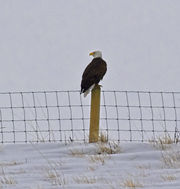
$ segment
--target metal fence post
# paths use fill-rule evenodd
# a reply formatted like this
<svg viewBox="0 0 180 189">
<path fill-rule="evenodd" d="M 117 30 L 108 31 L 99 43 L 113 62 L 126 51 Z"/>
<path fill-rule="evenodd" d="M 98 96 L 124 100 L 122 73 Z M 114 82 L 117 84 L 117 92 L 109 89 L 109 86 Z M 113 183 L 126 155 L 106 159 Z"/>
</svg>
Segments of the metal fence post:
<svg viewBox="0 0 180 189">
<path fill-rule="evenodd" d="M 100 94 L 101 90 L 100 85 L 95 85 L 95 86 L 92 91 L 91 94 L 91 103 L 90 120 L 90 124 L 89 139 L 89 143 L 97 142 L 99 137 L 99 125 L 100 109 Z"/>
</svg>

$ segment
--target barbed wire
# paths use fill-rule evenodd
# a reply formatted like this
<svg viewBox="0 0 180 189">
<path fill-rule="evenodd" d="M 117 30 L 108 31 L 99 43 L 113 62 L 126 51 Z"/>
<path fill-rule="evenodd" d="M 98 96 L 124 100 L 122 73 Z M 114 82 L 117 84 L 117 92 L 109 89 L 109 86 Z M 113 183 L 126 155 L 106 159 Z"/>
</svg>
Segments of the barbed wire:
<svg viewBox="0 0 180 189">
<path fill-rule="evenodd" d="M 68 91 L 47 91 L 25 92 L 6 92 L 0 93 L 0 143 L 13 143 L 44 142 L 54 142 L 58 141 L 63 142 L 71 142 L 75 141 L 88 142 L 89 130 L 90 102 L 90 95 L 86 98 L 82 97 L 79 90 L 70 90 Z M 100 132 L 107 136 L 109 141 L 110 140 L 121 142 L 122 141 L 140 141 L 145 142 L 149 140 L 153 140 L 160 136 L 167 135 L 172 137 L 175 141 L 179 138 L 180 122 L 180 92 L 162 92 L 140 91 L 102 91 L 101 94 Z"/>
</svg>

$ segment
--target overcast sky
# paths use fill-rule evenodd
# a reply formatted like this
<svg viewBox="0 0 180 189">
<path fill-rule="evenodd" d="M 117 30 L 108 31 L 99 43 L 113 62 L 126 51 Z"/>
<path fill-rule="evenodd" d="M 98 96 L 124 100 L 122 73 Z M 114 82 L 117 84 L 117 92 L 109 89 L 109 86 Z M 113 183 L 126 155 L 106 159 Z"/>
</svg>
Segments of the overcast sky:
<svg viewBox="0 0 180 189">
<path fill-rule="evenodd" d="M 63 90 L 80 89 L 81 76 L 83 71 L 92 58 L 87 54 L 94 50 L 101 50 L 108 65 L 108 71 L 101 83 L 104 90 L 142 90 L 165 91 L 180 91 L 180 0 L 71 0 L 31 0 L 27 1 L 21 0 L 0 0 L 0 91 L 20 91 L 53 90 Z"/>
</svg>

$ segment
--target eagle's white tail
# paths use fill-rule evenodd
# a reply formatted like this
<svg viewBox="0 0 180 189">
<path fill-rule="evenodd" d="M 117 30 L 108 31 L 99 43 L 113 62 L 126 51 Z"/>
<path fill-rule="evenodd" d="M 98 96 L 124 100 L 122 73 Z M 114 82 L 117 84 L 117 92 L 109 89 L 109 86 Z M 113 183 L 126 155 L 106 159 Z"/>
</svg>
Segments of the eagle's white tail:
<svg viewBox="0 0 180 189">
<path fill-rule="evenodd" d="M 88 88 L 84 93 L 84 97 L 86 97 L 95 86 L 95 84 L 93 84 L 90 88 L 89 86 L 89 90 Z"/>
</svg>

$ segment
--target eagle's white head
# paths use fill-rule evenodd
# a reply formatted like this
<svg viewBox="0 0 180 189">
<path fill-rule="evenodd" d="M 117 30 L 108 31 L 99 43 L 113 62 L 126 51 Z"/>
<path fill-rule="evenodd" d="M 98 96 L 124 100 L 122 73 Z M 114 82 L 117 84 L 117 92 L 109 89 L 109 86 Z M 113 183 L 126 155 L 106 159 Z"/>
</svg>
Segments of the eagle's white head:
<svg viewBox="0 0 180 189">
<path fill-rule="evenodd" d="M 102 58 L 102 52 L 100 51 L 94 51 L 89 54 L 91 57 L 91 55 L 95 58 Z"/>
</svg>

